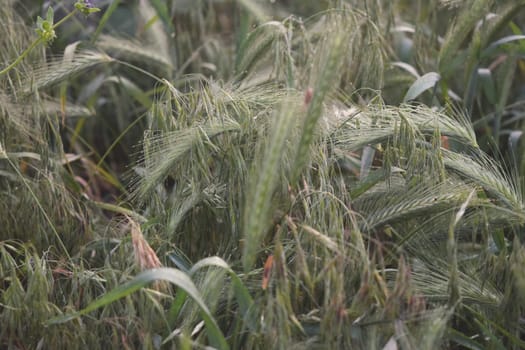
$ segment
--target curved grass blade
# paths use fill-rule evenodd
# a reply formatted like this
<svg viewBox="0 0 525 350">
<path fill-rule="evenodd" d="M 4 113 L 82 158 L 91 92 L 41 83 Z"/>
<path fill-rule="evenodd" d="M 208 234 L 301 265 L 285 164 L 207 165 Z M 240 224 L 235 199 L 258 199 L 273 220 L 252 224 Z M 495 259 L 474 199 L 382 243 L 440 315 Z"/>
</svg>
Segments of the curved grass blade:
<svg viewBox="0 0 525 350">
<path fill-rule="evenodd" d="M 430 72 L 418 78 L 410 87 L 403 99 L 403 102 L 407 102 L 416 98 L 420 95 L 425 91 L 431 88 L 435 87 L 436 83 L 442 78 L 438 73 Z"/>
<path fill-rule="evenodd" d="M 416 78 L 419 78 L 420 76 L 416 68 L 409 64 L 404 62 L 394 62 L 390 64 L 393 65 L 391 66 L 397 67 L 405 71 Z"/>
<path fill-rule="evenodd" d="M 455 343 L 465 348 L 465 349 L 474 350 L 480 350 L 484 349 L 483 345 L 480 344 L 464 334 L 452 328 L 449 328 L 447 332 L 448 333 L 447 335 L 449 339 L 450 339 L 452 343 Z"/>
<path fill-rule="evenodd" d="M 217 267 L 226 270 L 232 280 L 235 295 L 242 315 L 244 315 L 244 319 L 250 330 L 255 331 L 256 329 L 256 321 L 253 317 L 253 313 L 251 313 L 253 309 L 254 303 L 248 290 L 238 276 L 224 260 L 219 257 L 211 257 L 200 260 L 187 272 L 191 276 L 201 269 L 208 267 Z M 168 317 L 170 324 L 173 324 L 178 316 L 181 309 L 185 302 L 187 295 L 184 291 L 179 291 L 175 299 L 170 308 Z"/>
<path fill-rule="evenodd" d="M 489 56 L 501 46 L 512 42 L 521 40 L 525 40 L 525 35 L 510 35 L 493 42 L 482 52 L 481 57 L 485 58 Z"/>
<path fill-rule="evenodd" d="M 53 318 L 47 322 L 47 325 L 64 323 L 125 297 L 136 291 L 141 289 L 152 282 L 160 280 L 170 282 L 179 287 L 197 303 L 201 310 L 201 314 L 206 326 L 209 340 L 211 345 L 219 349 L 228 349 L 229 347 L 227 342 L 196 287 L 189 277 L 184 273 L 178 270 L 170 268 L 157 268 L 143 272 L 128 282 L 114 289 L 90 304 L 82 310 L 72 314 L 68 314 Z"/>
<path fill-rule="evenodd" d="M 224 260 L 216 256 L 203 259 L 196 263 L 189 272 L 190 276 L 194 274 L 199 269 L 207 267 L 217 267 L 226 270 L 232 281 L 234 292 L 242 314 L 247 317 L 248 325 L 252 330 L 255 330 L 255 320 L 249 317 L 249 312 L 253 309 L 254 303 L 252 298 L 247 288 L 238 276 Z"/>
</svg>

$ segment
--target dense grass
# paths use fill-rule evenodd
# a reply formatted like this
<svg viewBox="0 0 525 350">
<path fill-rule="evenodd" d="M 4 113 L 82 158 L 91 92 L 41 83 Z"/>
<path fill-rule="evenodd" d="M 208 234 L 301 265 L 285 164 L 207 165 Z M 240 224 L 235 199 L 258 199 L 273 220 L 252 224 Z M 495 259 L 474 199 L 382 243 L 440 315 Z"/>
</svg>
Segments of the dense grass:
<svg viewBox="0 0 525 350">
<path fill-rule="evenodd" d="M 88 14 L 90 8 L 65 1 L 53 2 L 54 14 L 35 2 L 7 0 L 0 10 L 4 33 L 0 39 L 0 346 L 8 348 L 212 348 L 512 349 L 525 348 L 525 272 L 522 127 L 525 113 L 523 99 L 523 1 L 337 1 L 93 1 L 102 11 Z"/>
</svg>

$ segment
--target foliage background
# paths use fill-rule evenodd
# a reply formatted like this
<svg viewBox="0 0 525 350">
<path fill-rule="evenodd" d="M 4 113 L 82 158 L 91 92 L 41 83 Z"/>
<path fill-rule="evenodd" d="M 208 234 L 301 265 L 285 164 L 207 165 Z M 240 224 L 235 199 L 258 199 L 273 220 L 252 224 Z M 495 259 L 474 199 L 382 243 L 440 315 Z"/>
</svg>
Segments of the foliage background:
<svg viewBox="0 0 525 350">
<path fill-rule="evenodd" d="M 512 349 L 524 348 L 524 270 L 522 181 L 524 169 L 523 134 L 525 61 L 523 1 L 472 0 L 320 1 L 105 1 L 91 1 L 103 11 L 86 16 L 77 14 L 56 28 L 57 38 L 48 46 L 38 45 L 16 68 L 0 76 L 0 343 L 6 348 L 198 348 L 208 346 L 217 348 Z M 0 68 L 7 67 L 36 39 L 35 18 L 54 8 L 55 23 L 75 9 L 72 1 L 5 1 L 0 10 L 5 35 L 0 35 Z"/>
</svg>

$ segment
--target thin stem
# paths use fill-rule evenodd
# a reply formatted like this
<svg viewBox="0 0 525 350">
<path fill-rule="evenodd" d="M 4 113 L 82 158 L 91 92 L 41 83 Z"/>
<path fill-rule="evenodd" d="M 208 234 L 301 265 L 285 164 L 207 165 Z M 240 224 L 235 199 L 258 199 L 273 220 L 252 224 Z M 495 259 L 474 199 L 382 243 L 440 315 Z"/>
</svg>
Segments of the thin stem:
<svg viewBox="0 0 525 350">
<path fill-rule="evenodd" d="M 33 42 L 14 62 L 0 72 L 0 76 L 4 75 L 5 74 L 20 63 L 29 53 L 32 50 L 41 42 L 44 40 L 41 38 L 39 38 Z"/>
<path fill-rule="evenodd" d="M 55 29 L 60 25 L 66 21 L 78 12 L 78 10 L 76 7 L 74 10 L 65 16 L 60 20 L 52 26 L 52 29 Z"/>
<path fill-rule="evenodd" d="M 34 41 L 16 60 L 7 67 L 4 69 L 0 71 L 0 76 L 4 75 L 19 64 L 35 47 L 43 41 L 43 37 L 40 37 Z M 52 26 L 53 30 L 66 21 L 78 12 L 78 9 L 75 8 L 75 9 L 59 21 Z"/>
<path fill-rule="evenodd" d="M 163 80 L 157 76 L 141 68 L 127 62 L 123 61 L 116 59 L 118 60 L 115 60 L 117 63 L 130 68 L 144 74 L 145 75 L 150 77 L 160 83 L 163 83 Z"/>
</svg>

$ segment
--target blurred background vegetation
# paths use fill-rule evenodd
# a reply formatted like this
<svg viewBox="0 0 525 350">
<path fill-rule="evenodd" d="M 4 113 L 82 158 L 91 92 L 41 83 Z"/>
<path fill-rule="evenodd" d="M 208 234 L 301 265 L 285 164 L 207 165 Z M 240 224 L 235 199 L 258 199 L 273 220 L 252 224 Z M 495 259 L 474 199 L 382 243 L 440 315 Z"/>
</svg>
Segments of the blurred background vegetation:
<svg viewBox="0 0 525 350">
<path fill-rule="evenodd" d="M 525 270 L 523 181 L 525 173 L 524 131 L 525 102 L 525 1 L 482 0 L 304 1 L 278 0 L 97 0 L 77 2 L 101 10 L 84 16 L 71 1 L 4 0 L 0 9 L 3 31 L 0 41 L 0 346 L 8 348 L 212 348 L 499 349 L 525 349 Z M 37 17 L 47 18 L 51 7 L 54 23 L 74 13 L 55 29 L 56 39 L 36 46 L 14 69 L 3 71 L 38 39 Z"/>
</svg>

